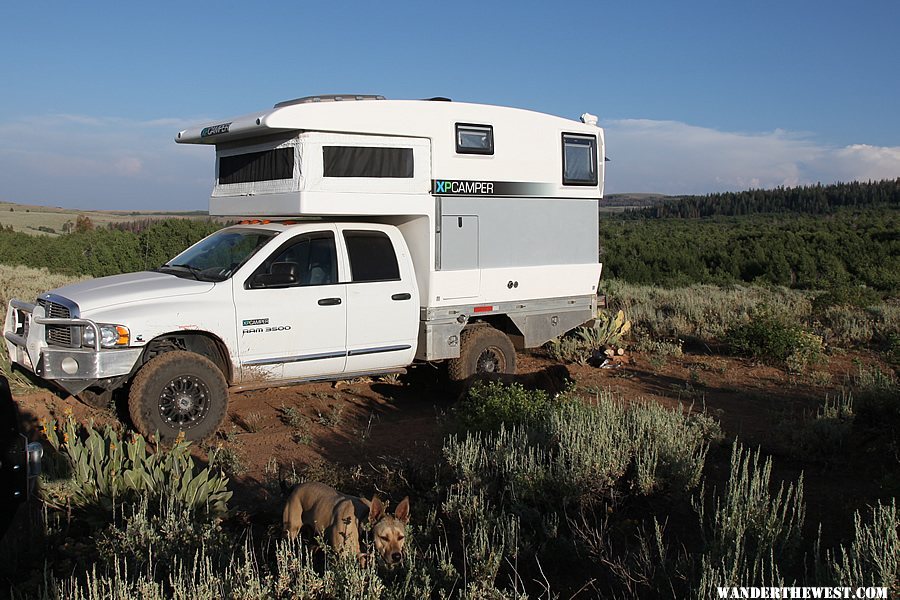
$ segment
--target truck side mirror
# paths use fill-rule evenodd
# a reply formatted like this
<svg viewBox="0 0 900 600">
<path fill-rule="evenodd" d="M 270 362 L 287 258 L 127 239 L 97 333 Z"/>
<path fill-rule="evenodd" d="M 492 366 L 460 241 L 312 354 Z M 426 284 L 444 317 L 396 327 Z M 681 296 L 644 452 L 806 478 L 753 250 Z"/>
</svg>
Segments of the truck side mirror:
<svg viewBox="0 0 900 600">
<path fill-rule="evenodd" d="M 298 267 L 297 263 L 289 262 L 280 262 L 278 263 L 273 263 L 269 273 L 259 273 L 252 277 L 250 284 L 250 288 L 268 288 L 285 287 L 295 285 L 299 280 L 297 275 Z"/>
</svg>

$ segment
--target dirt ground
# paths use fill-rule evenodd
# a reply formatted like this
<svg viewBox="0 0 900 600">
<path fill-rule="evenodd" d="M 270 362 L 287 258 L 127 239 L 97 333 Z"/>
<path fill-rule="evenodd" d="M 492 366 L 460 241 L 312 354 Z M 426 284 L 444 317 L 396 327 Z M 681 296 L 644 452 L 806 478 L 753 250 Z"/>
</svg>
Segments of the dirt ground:
<svg viewBox="0 0 900 600">
<path fill-rule="evenodd" d="M 422 364 L 396 379 L 362 379 L 349 382 L 308 384 L 232 394 L 227 420 L 211 444 L 230 449 L 238 462 L 231 488 L 236 492 L 230 505 L 256 522 L 276 521 L 283 499 L 277 482 L 291 473 L 320 480 L 322 469 L 333 463 L 358 472 L 376 471 L 388 464 L 413 460 L 426 464 L 438 461 L 442 440 L 450 424 L 447 414 L 459 394 L 437 367 Z M 720 421 L 726 437 L 775 454 L 776 477 L 794 481 L 803 471 L 808 503 L 807 523 L 836 518 L 850 527 L 852 512 L 878 493 L 870 474 L 852 468 L 804 466 L 778 454 L 778 445 L 772 434 L 779 420 L 816 411 L 827 395 L 834 396 L 858 369 L 858 365 L 876 362 L 875 356 L 848 352 L 828 357 L 828 364 L 818 366 L 813 376 L 795 377 L 781 369 L 742 359 L 717 355 L 705 347 L 665 361 L 631 353 L 619 368 L 603 369 L 590 366 L 568 365 L 580 394 L 587 397 L 607 388 L 629 402 L 639 400 L 705 411 Z M 17 397 L 27 429 L 35 429 L 40 418 L 60 418 L 67 407 L 81 421 L 116 422 L 113 412 L 95 410 L 75 400 L 44 390 Z M 724 482 L 728 471 L 729 452 L 711 451 L 706 478 L 711 485 Z M 533 372 L 553 363 L 539 352 L 518 355 L 518 372 Z"/>
</svg>

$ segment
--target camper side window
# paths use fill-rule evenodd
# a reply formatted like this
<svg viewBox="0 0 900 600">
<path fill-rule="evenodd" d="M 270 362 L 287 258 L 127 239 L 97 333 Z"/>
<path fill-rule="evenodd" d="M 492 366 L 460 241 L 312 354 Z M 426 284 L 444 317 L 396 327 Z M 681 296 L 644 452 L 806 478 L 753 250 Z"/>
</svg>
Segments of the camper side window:
<svg viewBox="0 0 900 600">
<path fill-rule="evenodd" d="M 462 154 L 469 154 L 494 155 L 494 146 L 493 129 L 491 125 L 480 125 L 456 123 L 456 152 Z"/>
<path fill-rule="evenodd" d="M 324 177 L 413 178 L 414 174 L 413 148 L 368 147 L 352 146 L 323 146 Z"/>
<path fill-rule="evenodd" d="M 391 240 L 385 233 L 378 231 L 345 231 L 343 235 L 346 243 L 350 262 L 352 282 L 395 281 L 400 279 L 399 266 Z"/>
<path fill-rule="evenodd" d="M 563 133 L 562 137 L 563 147 L 563 185 L 572 185 L 594 186 L 598 185 L 597 166 L 597 143 L 596 136 Z"/>
</svg>

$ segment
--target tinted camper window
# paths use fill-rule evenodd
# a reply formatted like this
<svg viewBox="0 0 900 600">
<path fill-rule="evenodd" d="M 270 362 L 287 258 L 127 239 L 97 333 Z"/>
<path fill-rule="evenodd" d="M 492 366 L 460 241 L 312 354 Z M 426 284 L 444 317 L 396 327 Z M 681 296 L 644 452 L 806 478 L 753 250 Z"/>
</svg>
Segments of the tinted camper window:
<svg viewBox="0 0 900 600">
<path fill-rule="evenodd" d="M 597 141 L 595 136 L 587 135 L 569 134 L 563 133 L 563 185 L 584 185 L 594 186 L 598 185 L 597 166 Z"/>
<path fill-rule="evenodd" d="M 412 178 L 414 173 L 413 148 L 334 146 L 323 146 L 324 177 L 360 177 L 383 178 Z"/>
<path fill-rule="evenodd" d="M 292 179 L 294 168 L 294 148 L 281 148 L 272 150 L 242 154 L 231 156 L 223 156 L 219 158 L 219 185 L 286 179 Z"/>
<path fill-rule="evenodd" d="M 463 154 L 475 154 L 494 155 L 493 127 L 489 125 L 474 125 L 457 123 L 456 126 L 456 152 Z"/>
</svg>

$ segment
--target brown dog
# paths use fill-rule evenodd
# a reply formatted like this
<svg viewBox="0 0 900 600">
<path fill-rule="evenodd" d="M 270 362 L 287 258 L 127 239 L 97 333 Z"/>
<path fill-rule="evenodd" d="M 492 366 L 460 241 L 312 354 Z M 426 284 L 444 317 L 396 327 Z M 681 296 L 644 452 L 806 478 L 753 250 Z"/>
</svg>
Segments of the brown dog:
<svg viewBox="0 0 900 600">
<path fill-rule="evenodd" d="M 394 566 L 402 560 L 406 526 L 409 521 L 409 498 L 405 498 L 398 504 L 392 515 L 387 513 L 383 504 L 375 495 L 371 500 L 343 494 L 324 484 L 315 481 L 296 486 L 289 496 L 283 512 L 283 527 L 289 538 L 294 539 L 304 525 L 323 536 L 336 551 L 353 555 L 363 561 L 365 556 L 360 547 L 360 525 L 367 521 L 372 528 L 375 549 L 388 566 Z"/>
<path fill-rule="evenodd" d="M 470 389 L 478 384 L 484 384 L 492 382 L 499 382 L 505 385 L 519 384 L 525 389 L 531 391 L 542 390 L 552 399 L 564 392 L 573 381 L 567 367 L 561 364 L 556 364 L 532 373 L 518 374 L 496 373 L 479 373 L 465 380 L 462 392 L 459 397 L 459 401 L 465 399 Z"/>
</svg>

